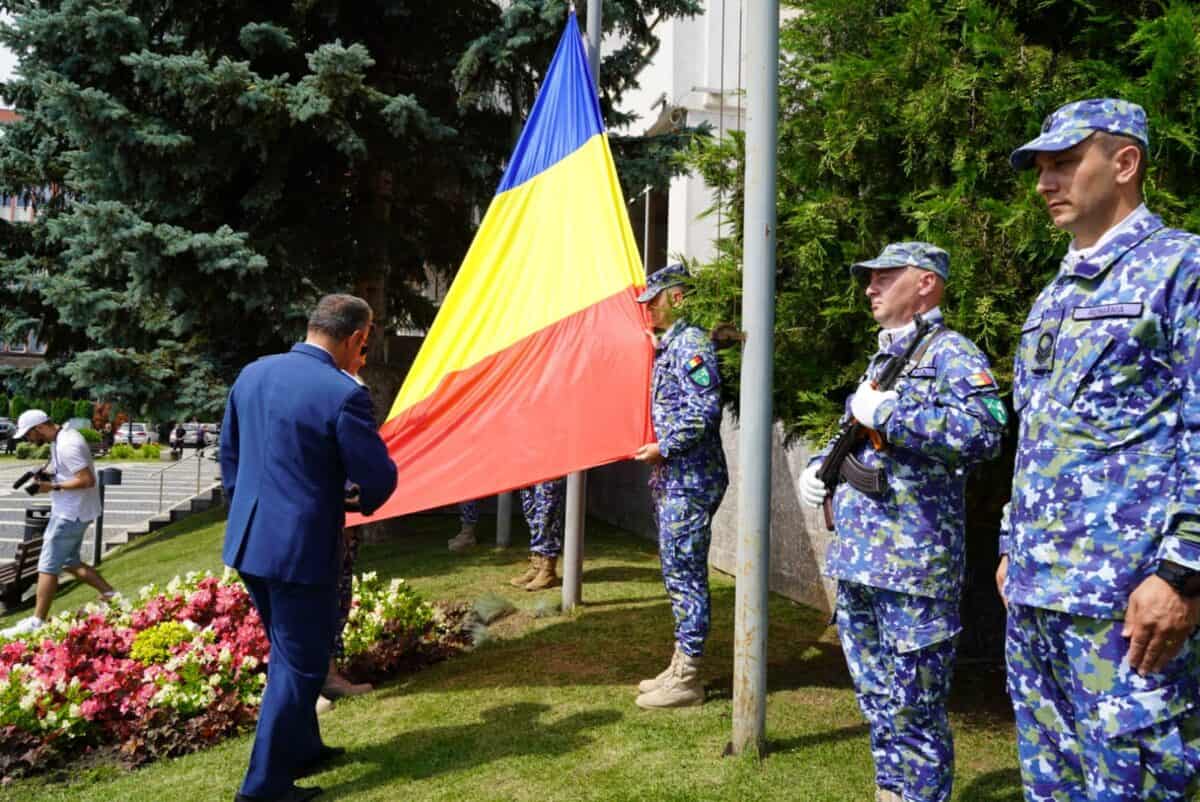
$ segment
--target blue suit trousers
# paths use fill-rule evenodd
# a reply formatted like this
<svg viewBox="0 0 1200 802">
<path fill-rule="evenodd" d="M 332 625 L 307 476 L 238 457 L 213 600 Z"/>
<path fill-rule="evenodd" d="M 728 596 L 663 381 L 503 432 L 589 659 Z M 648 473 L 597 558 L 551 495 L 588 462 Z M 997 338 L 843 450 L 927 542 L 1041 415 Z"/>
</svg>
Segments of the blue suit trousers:
<svg viewBox="0 0 1200 802">
<path fill-rule="evenodd" d="M 293 786 L 296 770 L 316 756 L 322 745 L 315 710 L 315 705 L 326 676 L 331 655 L 338 608 L 337 586 L 294 583 L 242 574 L 242 579 L 263 622 L 271 647 L 266 684 L 248 770 L 240 792 L 252 797 L 275 798 Z"/>
</svg>

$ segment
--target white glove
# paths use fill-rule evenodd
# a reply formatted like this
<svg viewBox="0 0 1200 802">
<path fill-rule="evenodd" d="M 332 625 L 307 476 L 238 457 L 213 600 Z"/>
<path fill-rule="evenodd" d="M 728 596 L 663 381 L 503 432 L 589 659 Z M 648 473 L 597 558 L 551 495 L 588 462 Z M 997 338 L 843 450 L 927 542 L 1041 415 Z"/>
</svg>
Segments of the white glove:
<svg viewBox="0 0 1200 802">
<path fill-rule="evenodd" d="M 817 478 L 817 473 L 820 466 L 818 463 L 804 469 L 798 481 L 798 486 L 801 497 L 804 503 L 813 508 L 818 508 L 822 506 L 828 491 L 825 483 Z"/>
<path fill-rule="evenodd" d="M 878 430 L 884 425 L 891 414 L 898 396 L 895 391 L 880 391 L 872 387 L 868 380 L 862 383 L 856 391 L 851 400 L 850 405 L 851 413 L 858 422 L 869 428 Z"/>
</svg>

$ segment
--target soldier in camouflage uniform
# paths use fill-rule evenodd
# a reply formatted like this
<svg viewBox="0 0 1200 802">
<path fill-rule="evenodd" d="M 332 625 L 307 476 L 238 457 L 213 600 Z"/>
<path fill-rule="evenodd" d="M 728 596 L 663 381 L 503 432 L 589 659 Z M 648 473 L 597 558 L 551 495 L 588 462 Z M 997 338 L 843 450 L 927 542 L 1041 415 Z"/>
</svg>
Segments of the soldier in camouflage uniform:
<svg viewBox="0 0 1200 802">
<path fill-rule="evenodd" d="M 852 417 L 882 435 L 888 447 L 878 451 L 865 439 L 852 455 L 867 468 L 881 470 L 887 484 L 880 495 L 868 494 L 846 483 L 839 484 L 833 497 L 835 536 L 827 554 L 826 575 L 838 580 L 836 615 L 839 635 L 863 714 L 869 723 L 878 801 L 943 802 L 951 796 L 954 754 L 946 707 L 960 624 L 958 609 L 965 567 L 964 484 L 970 466 L 998 456 L 1007 416 L 985 356 L 969 339 L 944 327 L 938 307 L 950 266 L 946 251 L 926 243 L 908 242 L 888 245 L 878 258 L 852 266 L 853 275 L 866 279 L 873 314 L 882 327 L 878 348 L 855 394 L 848 400 L 845 424 Z M 933 325 L 892 391 L 881 392 L 871 385 L 888 362 L 906 349 L 915 334 L 914 316 L 918 312 Z M 801 495 L 810 506 L 821 507 L 828 489 L 816 475 L 828 447 L 814 458 L 800 479 Z"/>
<path fill-rule="evenodd" d="M 688 274 L 683 264 L 674 264 L 653 273 L 638 301 L 647 305 L 654 328 L 664 333 L 657 340 L 651 397 L 651 415 L 657 441 L 641 447 L 634 458 L 652 466 L 651 488 L 655 503 L 663 577 L 675 620 L 676 647 L 670 665 L 656 677 L 639 683 L 638 706 L 650 709 L 703 704 L 704 688 L 700 676 L 700 662 L 711 622 L 708 579 L 708 554 L 711 537 L 711 522 L 728 486 L 728 474 L 719 432 L 721 419 L 720 380 L 715 350 L 707 333 L 680 318 Z"/>
<path fill-rule="evenodd" d="M 1029 802 L 1112 802 L 1200 799 L 1200 645 L 1195 629 L 1200 617 L 1200 292 L 1200 237 L 1166 227 L 1142 205 L 1141 185 L 1149 146 L 1145 111 L 1126 100 L 1100 99 L 1068 104 L 1046 119 L 1041 135 L 1011 154 L 1015 169 L 1038 168 L 1038 189 L 1056 226 L 1075 235 L 1057 276 L 1043 289 L 1024 325 L 1015 363 L 1014 398 L 1020 428 L 1012 500 L 1006 512 L 997 579 L 1008 607 L 1007 658 L 1025 797 Z"/>
<path fill-rule="evenodd" d="M 523 488 L 519 492 L 523 513 L 530 531 L 530 563 L 524 573 L 510 580 L 511 585 L 530 591 L 537 591 L 552 587 L 558 583 L 556 568 L 557 561 L 562 552 L 566 482 L 564 477 Z"/>
</svg>

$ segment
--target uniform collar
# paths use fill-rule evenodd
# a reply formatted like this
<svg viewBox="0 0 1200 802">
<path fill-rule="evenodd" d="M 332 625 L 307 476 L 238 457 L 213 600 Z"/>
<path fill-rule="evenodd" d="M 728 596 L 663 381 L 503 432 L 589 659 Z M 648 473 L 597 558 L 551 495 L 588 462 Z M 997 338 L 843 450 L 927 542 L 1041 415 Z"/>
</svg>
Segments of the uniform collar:
<svg viewBox="0 0 1200 802">
<path fill-rule="evenodd" d="M 1130 250 L 1164 226 L 1161 218 L 1150 213 L 1143 203 L 1104 235 L 1091 249 L 1070 250 L 1064 259 L 1061 268 L 1062 274 L 1087 279 L 1093 279 L 1101 275 Z"/>
<path fill-rule="evenodd" d="M 657 340 L 656 350 L 664 350 L 672 340 L 676 338 L 689 325 L 683 320 L 676 320 L 667 331 L 662 334 Z"/>
<path fill-rule="evenodd" d="M 315 358 L 333 367 L 337 367 L 332 354 L 325 349 L 316 345 L 304 342 L 295 344 L 291 349 L 291 352 L 295 352 L 302 353 Z"/>
<path fill-rule="evenodd" d="M 915 332 L 915 323 L 911 321 L 907 325 L 897 328 L 880 330 L 878 334 L 878 346 L 880 352 L 889 352 L 893 351 L 897 353 L 902 350 L 908 339 Z M 938 306 L 921 315 L 928 323 L 939 326 L 943 324 L 943 316 Z"/>
</svg>

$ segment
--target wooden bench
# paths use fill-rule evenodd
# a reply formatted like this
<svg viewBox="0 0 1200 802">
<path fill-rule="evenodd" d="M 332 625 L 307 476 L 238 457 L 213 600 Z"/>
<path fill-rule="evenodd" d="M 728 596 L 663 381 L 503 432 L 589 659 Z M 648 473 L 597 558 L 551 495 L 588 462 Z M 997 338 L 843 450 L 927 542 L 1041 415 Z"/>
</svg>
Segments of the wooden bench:
<svg viewBox="0 0 1200 802">
<path fill-rule="evenodd" d="M 37 582 L 38 562 L 43 542 L 42 536 L 18 543 L 14 559 L 0 566 L 0 602 L 6 610 L 12 610 L 20 606 L 24 591 Z"/>
</svg>

